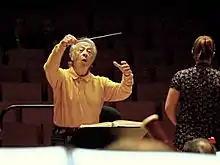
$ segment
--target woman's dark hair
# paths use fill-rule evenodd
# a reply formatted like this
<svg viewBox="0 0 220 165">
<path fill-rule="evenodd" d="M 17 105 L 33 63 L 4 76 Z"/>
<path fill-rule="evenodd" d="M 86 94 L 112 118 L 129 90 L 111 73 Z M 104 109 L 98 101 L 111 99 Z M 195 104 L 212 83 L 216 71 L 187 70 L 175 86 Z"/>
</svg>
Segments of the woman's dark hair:
<svg viewBox="0 0 220 165">
<path fill-rule="evenodd" d="M 193 55 L 196 60 L 201 60 L 199 61 L 207 60 L 211 58 L 212 58 L 215 53 L 215 46 L 214 42 L 212 38 L 208 36 L 199 36 L 195 41 L 193 45 L 192 52 Z"/>
</svg>

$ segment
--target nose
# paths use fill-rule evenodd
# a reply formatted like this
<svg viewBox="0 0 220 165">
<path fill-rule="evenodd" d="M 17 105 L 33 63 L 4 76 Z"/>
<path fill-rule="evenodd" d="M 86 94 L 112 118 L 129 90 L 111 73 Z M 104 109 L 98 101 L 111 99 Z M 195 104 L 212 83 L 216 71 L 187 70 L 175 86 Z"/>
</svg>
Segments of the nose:
<svg viewBox="0 0 220 165">
<path fill-rule="evenodd" d="M 84 53 L 83 54 L 83 55 L 86 59 L 88 56 L 88 54 Z"/>
<path fill-rule="evenodd" d="M 82 53 L 82 56 L 86 58 L 88 57 L 88 54 L 86 50 L 85 49 Z"/>
</svg>

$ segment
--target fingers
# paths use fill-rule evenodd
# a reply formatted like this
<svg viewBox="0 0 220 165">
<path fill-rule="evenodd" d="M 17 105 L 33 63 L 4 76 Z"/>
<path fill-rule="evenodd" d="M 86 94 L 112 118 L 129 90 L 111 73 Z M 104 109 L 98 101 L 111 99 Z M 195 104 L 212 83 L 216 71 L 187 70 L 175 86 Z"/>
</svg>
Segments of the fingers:
<svg viewBox="0 0 220 165">
<path fill-rule="evenodd" d="M 66 47 L 70 46 L 74 44 L 76 44 L 77 40 L 73 35 L 68 34 L 68 35 L 65 36 L 61 42 L 62 45 Z"/>
<path fill-rule="evenodd" d="M 133 75 L 131 70 L 127 70 L 122 73 L 126 76 L 128 76 Z"/>
<path fill-rule="evenodd" d="M 125 61 L 121 61 L 121 67 L 123 70 L 125 72 L 130 70 L 130 68 L 129 64 Z"/>
<path fill-rule="evenodd" d="M 121 61 L 121 64 L 117 63 L 115 60 L 113 63 L 116 67 L 121 68 L 130 67 L 127 63 L 126 61 Z"/>
<path fill-rule="evenodd" d="M 77 39 L 72 35 L 69 34 L 66 36 L 68 43 L 72 44 L 75 44 L 77 41 Z"/>
<path fill-rule="evenodd" d="M 112 63 L 118 68 L 119 68 L 122 73 L 126 76 L 128 76 L 132 74 L 132 72 L 129 65 L 126 61 L 121 61 L 121 64 L 120 64 L 115 61 Z"/>
<path fill-rule="evenodd" d="M 126 61 L 121 61 L 121 65 L 122 63 L 121 67 L 122 73 L 126 76 L 128 76 L 132 74 L 132 72 L 129 65 Z"/>
<path fill-rule="evenodd" d="M 123 64 L 122 66 L 121 64 L 121 68 L 125 71 L 130 70 L 130 66 L 127 64 Z"/>
<path fill-rule="evenodd" d="M 115 66 L 120 69 L 121 67 L 122 66 L 115 61 L 113 61 L 114 66 Z"/>
<path fill-rule="evenodd" d="M 127 62 L 125 61 L 121 61 L 122 66 L 123 64 L 127 64 Z"/>
</svg>

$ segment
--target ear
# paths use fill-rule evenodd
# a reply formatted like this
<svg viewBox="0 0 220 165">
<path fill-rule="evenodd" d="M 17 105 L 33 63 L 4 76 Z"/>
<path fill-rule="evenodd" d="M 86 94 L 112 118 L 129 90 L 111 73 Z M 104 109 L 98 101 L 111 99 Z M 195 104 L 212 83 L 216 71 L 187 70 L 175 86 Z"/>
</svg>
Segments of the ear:
<svg viewBox="0 0 220 165">
<path fill-rule="evenodd" d="M 192 56 L 194 53 L 194 46 L 191 50 Z"/>
<path fill-rule="evenodd" d="M 69 68 L 73 66 L 73 62 L 71 60 L 70 62 L 69 60 L 68 65 Z"/>
<path fill-rule="evenodd" d="M 213 53 L 213 58 L 215 54 L 215 50 Z"/>
<path fill-rule="evenodd" d="M 75 55 L 72 54 L 70 57 L 71 61 L 75 61 L 76 59 Z"/>
</svg>

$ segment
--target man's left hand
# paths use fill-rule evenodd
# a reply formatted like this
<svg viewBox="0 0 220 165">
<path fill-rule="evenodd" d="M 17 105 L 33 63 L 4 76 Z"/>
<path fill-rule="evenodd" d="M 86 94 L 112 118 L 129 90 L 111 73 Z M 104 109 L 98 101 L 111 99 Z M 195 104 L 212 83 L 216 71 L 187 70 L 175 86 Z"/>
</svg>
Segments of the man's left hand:
<svg viewBox="0 0 220 165">
<path fill-rule="evenodd" d="M 133 75 L 129 65 L 126 61 L 121 61 L 121 64 L 120 64 L 115 61 L 113 63 L 116 67 L 120 69 L 120 70 L 126 77 L 129 76 Z"/>
</svg>

